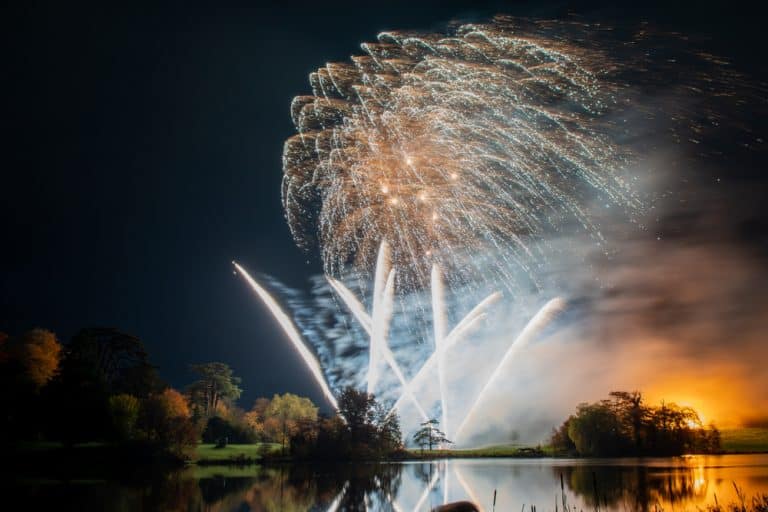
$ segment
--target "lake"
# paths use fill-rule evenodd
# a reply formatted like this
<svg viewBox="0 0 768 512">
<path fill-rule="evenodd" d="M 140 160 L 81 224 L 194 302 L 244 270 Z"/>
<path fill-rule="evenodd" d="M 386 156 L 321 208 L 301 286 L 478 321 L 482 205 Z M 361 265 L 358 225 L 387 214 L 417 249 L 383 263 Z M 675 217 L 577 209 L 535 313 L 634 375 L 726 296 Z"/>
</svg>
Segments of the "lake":
<svg viewBox="0 0 768 512">
<path fill-rule="evenodd" d="M 11 492 L 27 505 L 25 509 L 59 509 L 129 511 L 157 510 L 164 511 L 307 511 L 348 510 L 425 511 L 446 501 L 470 499 L 487 511 L 492 511 L 495 490 L 497 511 L 529 511 L 532 504 L 541 512 L 563 508 L 562 484 L 566 506 L 573 510 L 655 510 L 657 506 L 666 510 L 695 510 L 717 502 L 721 504 L 737 500 L 734 482 L 748 498 L 758 493 L 768 493 L 768 454 L 749 455 L 693 456 L 669 458 L 627 459 L 458 459 L 444 461 L 326 466 L 295 464 L 276 467 L 194 467 L 179 471 L 148 476 L 147 472 L 117 481 L 94 478 L 71 480 L 51 479 L 22 479 L 11 484 Z"/>
</svg>

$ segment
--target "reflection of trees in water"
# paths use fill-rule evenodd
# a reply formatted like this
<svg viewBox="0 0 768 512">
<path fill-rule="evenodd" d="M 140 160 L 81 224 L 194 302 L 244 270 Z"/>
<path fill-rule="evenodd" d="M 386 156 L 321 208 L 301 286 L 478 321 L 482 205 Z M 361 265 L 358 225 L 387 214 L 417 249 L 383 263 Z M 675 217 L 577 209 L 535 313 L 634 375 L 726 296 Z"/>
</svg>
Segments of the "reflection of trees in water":
<svg viewBox="0 0 768 512">
<path fill-rule="evenodd" d="M 221 476 L 199 479 L 200 498 L 205 510 L 211 512 L 235 510 L 243 510 L 246 505 L 248 510 L 267 511 L 308 511 L 319 500 L 323 499 L 315 481 L 307 474 L 297 475 L 295 470 L 285 467 L 254 468 L 252 476 L 241 476 L 233 477 Z"/>
<path fill-rule="evenodd" d="M 25 509 L 44 510 L 107 510 L 119 512 L 160 510 L 172 512 L 185 512 L 189 510 L 200 510 L 201 496 L 197 481 L 177 472 L 152 474 L 149 478 L 141 480 L 133 479 L 107 482 L 93 481 L 78 482 L 45 480 L 16 488 L 12 486 L 14 502 L 26 504 Z"/>
<path fill-rule="evenodd" d="M 654 509 L 657 504 L 665 506 L 672 505 L 694 498 L 700 498 L 706 496 L 707 482 L 694 467 L 605 466 L 573 466 L 571 467 L 554 467 L 553 470 L 558 477 L 561 472 L 569 490 L 583 498 L 588 507 L 598 505 L 610 507 L 621 505 L 634 510 L 645 510 Z"/>
<path fill-rule="evenodd" d="M 283 511 L 308 511 L 318 499 L 320 495 L 317 484 L 309 475 L 296 475 L 294 469 L 287 467 L 266 469 L 252 484 L 240 498 L 249 505 L 250 510 Z"/>
<path fill-rule="evenodd" d="M 126 510 L 161 510 L 173 512 L 191 510 L 200 500 L 200 491 L 196 481 L 185 477 L 182 473 L 177 472 L 152 478 L 151 484 L 142 489 L 141 496 L 142 506 L 137 508 L 126 508 Z M 111 510 L 120 510 L 115 508 Z"/>
<path fill-rule="evenodd" d="M 397 495 L 401 481 L 402 466 L 398 464 L 385 464 L 379 465 L 369 464 L 371 465 L 347 466 L 347 478 L 348 486 L 342 498 L 340 510 L 364 510 L 366 498 L 369 504 L 373 504 L 375 510 L 385 510 L 385 506 L 390 503 L 392 497 Z"/>
<path fill-rule="evenodd" d="M 229 478 L 222 476 L 215 476 L 213 477 L 200 479 L 198 483 L 201 498 L 204 503 L 209 504 L 214 504 L 223 500 L 229 495 L 244 491 L 252 485 L 252 478 Z"/>
<path fill-rule="evenodd" d="M 329 505 L 336 497 L 340 496 L 339 510 L 364 510 L 366 502 L 378 510 L 385 510 L 392 497 L 397 495 L 401 481 L 401 464 L 360 464 L 358 465 L 327 466 L 293 465 L 282 467 L 254 469 L 254 477 L 220 477 L 199 479 L 199 499 L 208 511 L 239 510 L 245 503 L 250 510 L 307 512 L 319 504 Z"/>
<path fill-rule="evenodd" d="M 412 465 L 414 474 L 417 479 L 424 484 L 425 487 L 428 486 L 432 479 L 433 464 L 428 462 L 429 463 L 414 464 Z"/>
</svg>

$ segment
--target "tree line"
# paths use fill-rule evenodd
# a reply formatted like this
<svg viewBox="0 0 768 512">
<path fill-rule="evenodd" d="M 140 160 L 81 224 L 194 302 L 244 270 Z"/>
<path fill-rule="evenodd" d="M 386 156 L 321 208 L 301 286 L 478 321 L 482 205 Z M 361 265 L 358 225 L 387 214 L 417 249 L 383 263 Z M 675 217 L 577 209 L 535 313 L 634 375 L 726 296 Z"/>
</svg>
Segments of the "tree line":
<svg viewBox="0 0 768 512">
<path fill-rule="evenodd" d="M 609 394 L 609 398 L 597 402 L 580 404 L 575 414 L 571 415 L 559 428 L 553 430 L 550 443 L 556 453 L 586 456 L 665 456 L 689 453 L 714 453 L 721 450 L 720 432 L 713 423 L 705 427 L 696 411 L 691 408 L 663 402 L 658 406 L 651 406 L 644 403 L 641 392 L 614 391 Z"/>
<path fill-rule="evenodd" d="M 241 381 L 227 364 L 218 362 L 190 365 L 196 379 L 180 392 L 161 380 L 140 339 L 114 328 L 89 328 L 80 330 L 67 344 L 61 344 L 53 332 L 36 328 L 13 338 L 0 332 L 0 428 L 10 441 L 57 441 L 67 446 L 92 441 L 139 445 L 153 452 L 178 458 L 188 457 L 191 449 L 200 441 L 222 445 L 229 443 L 276 443 L 293 456 L 311 458 L 379 458 L 402 448 L 399 419 L 371 395 L 348 387 L 339 396 L 339 410 L 330 415 L 321 415 L 312 400 L 289 393 L 257 399 L 249 411 L 236 405 L 242 393 Z"/>
<path fill-rule="evenodd" d="M 396 413 L 390 413 L 390 407 L 378 401 L 374 395 L 349 387 L 342 390 L 338 398 L 338 410 L 329 415 L 319 414 L 319 409 L 310 399 L 289 393 L 257 399 L 249 411 L 237 406 L 236 400 L 241 394 L 240 379 L 234 376 L 228 366 L 221 363 L 209 363 L 202 365 L 193 365 L 193 369 L 201 378 L 187 388 L 193 421 L 201 425 L 202 441 L 223 446 L 229 443 L 253 443 L 258 442 L 279 444 L 282 449 L 278 453 L 301 459 L 345 460 L 352 459 L 378 459 L 389 457 L 403 449 L 399 418 Z M 263 455 L 268 456 L 275 451 L 264 450 Z"/>
<path fill-rule="evenodd" d="M 56 441 L 68 446 L 84 442 L 133 443 L 148 452 L 179 457 L 198 439 L 186 396 L 163 382 L 152 364 L 141 340 L 132 335 L 113 328 L 83 328 L 66 344 L 60 343 L 53 331 L 36 328 L 15 337 L 0 333 L 0 427 L 12 441 Z"/>
</svg>

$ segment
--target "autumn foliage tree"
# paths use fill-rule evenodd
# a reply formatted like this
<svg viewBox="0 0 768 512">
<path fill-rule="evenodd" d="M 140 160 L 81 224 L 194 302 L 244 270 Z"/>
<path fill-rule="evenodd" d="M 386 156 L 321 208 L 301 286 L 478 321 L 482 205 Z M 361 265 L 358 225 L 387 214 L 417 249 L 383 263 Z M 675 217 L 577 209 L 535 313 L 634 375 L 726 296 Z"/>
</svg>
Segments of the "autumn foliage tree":
<svg viewBox="0 0 768 512">
<path fill-rule="evenodd" d="M 281 395 L 274 395 L 264 412 L 263 431 L 266 437 L 274 442 L 285 444 L 291 435 L 295 433 L 299 424 L 304 421 L 316 421 L 318 416 L 318 408 L 311 400 L 289 393 Z"/>
<path fill-rule="evenodd" d="M 62 348 L 53 332 L 42 329 L 33 329 L 17 337 L 12 337 L 0 332 L 0 428 L 7 436 L 34 439 L 41 435 L 47 412 L 42 391 L 57 374 L 60 366 Z"/>
<path fill-rule="evenodd" d="M 291 449 L 293 454 L 302 457 L 320 459 L 376 459 L 385 457 L 402 449 L 402 436 L 398 417 L 396 413 L 390 413 L 390 407 L 377 401 L 374 395 L 348 387 L 342 390 L 338 398 L 338 411 L 335 416 L 328 418 L 320 418 L 314 422 L 298 422 L 297 428 L 291 439 Z"/>
<path fill-rule="evenodd" d="M 27 332 L 9 344 L 9 359 L 15 363 L 24 381 L 30 384 L 35 390 L 39 390 L 54 377 L 59 368 L 62 349 L 61 345 L 53 332 L 44 329 L 36 328 Z"/>
<path fill-rule="evenodd" d="M 89 441 L 106 441 L 129 446 L 131 452 L 153 456 L 183 455 L 185 449 L 198 441 L 199 434 L 191 420 L 190 408 L 185 396 L 163 384 L 149 358 L 142 342 L 137 337 L 113 328 L 89 328 L 80 330 L 64 347 L 59 343 L 54 333 L 44 329 L 33 329 L 15 338 L 0 333 L 0 429 L 9 439 L 61 441 L 69 445 Z"/>
<path fill-rule="evenodd" d="M 149 440 L 159 442 L 172 448 L 177 454 L 181 454 L 185 447 L 193 445 L 197 442 L 198 435 L 191 418 L 190 409 L 186 397 L 179 392 L 171 388 L 167 388 L 161 392 L 153 395 L 145 400 L 141 411 L 140 424 L 143 431 Z"/>
</svg>

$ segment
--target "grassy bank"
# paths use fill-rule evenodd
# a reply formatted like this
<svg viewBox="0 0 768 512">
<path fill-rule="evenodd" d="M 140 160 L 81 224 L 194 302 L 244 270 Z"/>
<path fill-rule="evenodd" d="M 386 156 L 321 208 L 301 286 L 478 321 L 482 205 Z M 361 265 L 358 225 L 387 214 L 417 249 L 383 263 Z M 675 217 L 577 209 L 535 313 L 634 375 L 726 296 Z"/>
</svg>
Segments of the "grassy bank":
<svg viewBox="0 0 768 512">
<path fill-rule="evenodd" d="M 192 456 L 192 461 L 200 465 L 211 464 L 244 463 L 252 463 L 261 459 L 264 454 L 279 453 L 282 447 L 278 444 L 272 443 L 256 443 L 252 444 L 230 444 L 222 448 L 216 448 L 214 444 L 199 444 Z"/>
<path fill-rule="evenodd" d="M 738 429 L 729 429 L 721 431 L 722 447 L 725 452 L 732 453 L 741 453 L 768 452 L 768 428 L 740 428 Z"/>
<path fill-rule="evenodd" d="M 519 458 L 526 457 L 542 457 L 552 455 L 548 452 L 546 447 L 538 448 L 522 447 L 518 445 L 497 445 L 471 449 L 439 450 L 430 450 L 410 449 L 406 451 L 408 458 L 419 459 L 450 458 L 476 458 L 515 457 Z"/>
<path fill-rule="evenodd" d="M 549 446 L 543 446 L 539 448 L 522 447 L 518 445 L 499 445 L 473 449 L 457 450 L 427 450 L 411 449 L 407 450 L 408 458 L 421 459 L 446 458 L 503 457 L 536 457 L 555 456 Z M 722 430 L 722 448 L 725 453 L 768 453 L 768 428 L 739 428 Z"/>
</svg>

